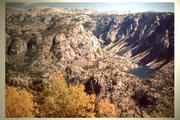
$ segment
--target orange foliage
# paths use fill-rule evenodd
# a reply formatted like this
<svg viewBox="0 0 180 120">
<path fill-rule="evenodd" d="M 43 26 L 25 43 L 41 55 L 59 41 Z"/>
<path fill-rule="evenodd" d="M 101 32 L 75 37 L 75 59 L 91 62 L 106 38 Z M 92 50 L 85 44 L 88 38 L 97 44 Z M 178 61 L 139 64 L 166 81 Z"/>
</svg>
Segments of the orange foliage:
<svg viewBox="0 0 180 120">
<path fill-rule="evenodd" d="M 9 87 L 6 89 L 5 98 L 5 109 L 6 117 L 32 117 L 35 115 L 33 114 L 35 109 L 34 108 L 33 98 L 32 94 L 31 94 L 28 92 L 24 90 L 17 90 L 17 88 L 13 87 Z"/>
<path fill-rule="evenodd" d="M 77 84 L 72 86 L 68 86 L 63 76 L 59 74 L 53 74 L 50 78 L 51 83 L 47 86 L 45 87 L 43 97 L 44 95 L 44 101 L 42 105 L 40 107 L 40 116 L 45 117 L 94 117 L 95 113 L 94 111 L 95 103 L 94 105 L 95 99 L 95 95 L 87 95 L 84 91 L 84 85 L 80 84 Z"/>
<path fill-rule="evenodd" d="M 100 99 L 100 100 L 97 105 L 98 113 L 99 116 L 102 117 L 115 117 L 117 114 L 117 109 L 115 105 L 111 103 L 106 99 Z"/>
</svg>

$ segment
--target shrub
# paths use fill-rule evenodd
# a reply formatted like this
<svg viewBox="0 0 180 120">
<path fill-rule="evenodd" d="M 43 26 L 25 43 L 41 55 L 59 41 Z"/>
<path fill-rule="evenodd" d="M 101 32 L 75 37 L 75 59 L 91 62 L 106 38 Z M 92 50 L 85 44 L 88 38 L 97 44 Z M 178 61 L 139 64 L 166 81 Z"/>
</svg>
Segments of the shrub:
<svg viewBox="0 0 180 120">
<path fill-rule="evenodd" d="M 32 117 L 34 116 L 34 112 L 35 112 L 33 100 L 32 101 L 33 97 L 32 94 L 24 90 L 17 90 L 17 88 L 13 87 L 9 87 L 6 89 L 5 98 L 5 111 L 6 117 Z"/>
<path fill-rule="evenodd" d="M 105 99 L 100 99 L 98 103 L 97 104 L 97 109 L 98 113 L 97 111 L 97 116 L 102 117 L 115 117 L 117 114 L 117 109 L 115 105 L 111 103 L 106 99 L 104 98 Z"/>
<path fill-rule="evenodd" d="M 72 85 L 68 86 L 63 76 L 56 73 L 57 74 L 54 74 L 50 77 L 50 81 L 51 83 L 45 86 L 45 88 L 43 92 L 44 100 L 42 104 L 40 106 L 40 116 L 43 117 L 94 117 L 95 114 L 94 111 L 95 104 L 94 106 L 95 99 L 95 95 L 87 95 L 84 91 L 84 85 L 77 83 L 76 85 Z"/>
</svg>

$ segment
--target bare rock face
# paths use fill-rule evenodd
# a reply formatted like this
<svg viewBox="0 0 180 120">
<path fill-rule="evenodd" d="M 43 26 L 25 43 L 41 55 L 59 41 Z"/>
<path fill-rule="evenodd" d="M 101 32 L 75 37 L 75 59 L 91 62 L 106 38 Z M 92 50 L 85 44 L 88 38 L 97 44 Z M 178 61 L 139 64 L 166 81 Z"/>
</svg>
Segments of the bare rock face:
<svg viewBox="0 0 180 120">
<path fill-rule="evenodd" d="M 7 52 L 8 52 L 9 55 L 17 55 L 25 53 L 27 50 L 27 46 L 26 42 L 25 42 L 22 40 L 13 40 L 10 45 Z"/>
<path fill-rule="evenodd" d="M 98 40 L 96 38 L 92 38 L 92 33 L 91 35 L 88 31 L 87 33 L 84 31 L 82 26 L 75 26 L 69 30 L 66 31 L 66 33 L 62 33 L 58 34 L 54 37 L 53 42 L 51 49 L 52 52 L 57 59 L 65 61 L 83 58 L 91 60 L 91 59 L 95 59 L 95 57 L 96 51 L 99 46 L 98 42 L 93 42 Z"/>
<path fill-rule="evenodd" d="M 162 67 L 162 65 L 166 64 L 172 60 L 174 55 L 174 14 L 172 13 L 154 13 L 149 12 L 145 13 L 141 13 L 125 15 L 124 17 L 119 18 L 119 16 L 117 17 L 102 17 L 97 23 L 94 33 L 97 37 L 101 39 L 104 45 L 104 47 L 107 51 L 111 51 L 121 56 L 126 56 L 124 57 L 130 58 L 137 63 L 150 66 L 156 64 L 156 67 Z M 160 63 L 158 65 L 158 62 L 162 62 Z"/>
<path fill-rule="evenodd" d="M 67 60 L 65 59 L 72 60 L 73 60 L 75 56 L 75 54 L 73 50 L 71 48 L 69 42 L 68 43 L 65 35 L 66 34 L 61 34 L 59 35 L 58 35 L 54 38 L 52 47 L 51 48 L 51 49 L 53 53 L 56 57 L 56 58 L 60 60 L 60 59 Z"/>
<path fill-rule="evenodd" d="M 107 66 L 107 64 L 102 62 L 103 61 L 98 61 L 97 64 L 97 68 L 101 70 L 106 68 Z"/>
</svg>

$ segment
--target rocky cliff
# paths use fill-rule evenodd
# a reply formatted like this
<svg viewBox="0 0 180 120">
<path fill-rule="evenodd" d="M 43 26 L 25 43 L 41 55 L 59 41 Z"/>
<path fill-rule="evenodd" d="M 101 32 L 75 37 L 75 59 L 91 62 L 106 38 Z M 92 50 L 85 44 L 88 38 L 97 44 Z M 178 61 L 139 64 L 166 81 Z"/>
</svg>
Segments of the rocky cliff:
<svg viewBox="0 0 180 120">
<path fill-rule="evenodd" d="M 174 57 L 174 14 L 172 13 L 156 13 L 149 12 L 145 13 L 142 13 L 130 14 L 122 16 L 100 16 L 99 20 L 96 23 L 96 27 L 94 30 L 94 35 L 102 41 L 103 48 L 109 51 L 115 52 L 117 55 L 124 56 L 128 58 L 130 58 L 135 62 L 139 64 L 146 65 L 153 68 L 159 68 L 171 61 Z"/>
</svg>

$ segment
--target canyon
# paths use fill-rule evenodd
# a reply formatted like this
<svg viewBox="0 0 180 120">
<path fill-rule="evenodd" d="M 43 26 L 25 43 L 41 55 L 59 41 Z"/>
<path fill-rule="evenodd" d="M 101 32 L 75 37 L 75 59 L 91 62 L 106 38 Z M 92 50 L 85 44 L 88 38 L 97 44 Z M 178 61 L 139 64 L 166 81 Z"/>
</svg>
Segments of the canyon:
<svg viewBox="0 0 180 120">
<path fill-rule="evenodd" d="M 48 82 L 49 77 L 55 72 L 60 71 L 64 74 L 68 84 L 75 84 L 78 82 L 85 85 L 85 92 L 90 93 L 93 91 L 96 95 L 97 100 L 102 98 L 106 98 L 117 104 L 118 109 L 118 113 L 117 117 L 174 117 L 174 13 L 166 12 L 149 12 L 118 14 L 114 13 L 112 14 L 100 13 L 95 10 L 87 9 L 40 8 L 24 9 L 6 8 L 6 29 L 5 33 L 6 39 L 6 86 L 14 86 L 22 88 L 28 88 L 38 93 L 41 85 L 33 80 L 41 78 L 43 81 Z"/>
</svg>

